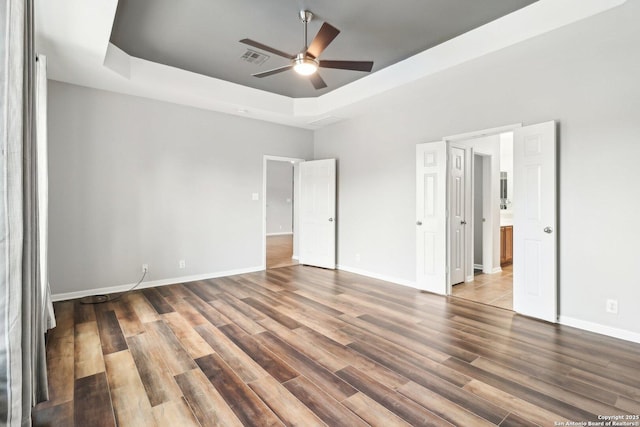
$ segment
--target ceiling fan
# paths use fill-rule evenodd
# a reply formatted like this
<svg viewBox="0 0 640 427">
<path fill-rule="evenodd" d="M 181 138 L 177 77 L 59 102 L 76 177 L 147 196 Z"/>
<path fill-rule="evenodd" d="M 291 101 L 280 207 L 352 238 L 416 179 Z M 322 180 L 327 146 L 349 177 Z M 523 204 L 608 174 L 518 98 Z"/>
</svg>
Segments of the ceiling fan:
<svg viewBox="0 0 640 427">
<path fill-rule="evenodd" d="M 248 45 L 274 54 L 291 60 L 289 65 L 254 74 L 255 77 L 262 78 L 283 72 L 292 69 L 301 75 L 308 76 L 315 89 L 321 89 L 327 87 L 327 85 L 317 72 L 318 68 L 329 68 L 370 72 L 373 66 L 373 61 L 320 60 L 318 58 L 320 55 L 341 31 L 324 21 L 322 26 L 309 46 L 308 44 L 307 31 L 307 26 L 313 16 L 312 12 L 303 10 L 299 12 L 299 17 L 304 25 L 304 48 L 295 56 L 247 38 L 240 40 L 240 42 Z"/>
</svg>

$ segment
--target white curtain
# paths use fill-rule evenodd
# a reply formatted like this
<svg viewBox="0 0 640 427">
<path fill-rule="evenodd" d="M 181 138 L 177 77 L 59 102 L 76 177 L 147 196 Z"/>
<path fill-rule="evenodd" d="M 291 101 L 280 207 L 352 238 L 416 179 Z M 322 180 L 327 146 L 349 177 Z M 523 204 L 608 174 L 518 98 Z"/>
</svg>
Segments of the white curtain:
<svg viewBox="0 0 640 427">
<path fill-rule="evenodd" d="M 46 111 L 40 118 L 37 113 L 46 110 L 46 59 L 36 62 L 33 21 L 33 0 L 0 0 L 0 425 L 15 426 L 31 426 L 31 407 L 48 397 L 44 335 L 47 329 L 55 324 L 47 279 L 47 261 L 46 257 L 47 229 Z"/>
</svg>

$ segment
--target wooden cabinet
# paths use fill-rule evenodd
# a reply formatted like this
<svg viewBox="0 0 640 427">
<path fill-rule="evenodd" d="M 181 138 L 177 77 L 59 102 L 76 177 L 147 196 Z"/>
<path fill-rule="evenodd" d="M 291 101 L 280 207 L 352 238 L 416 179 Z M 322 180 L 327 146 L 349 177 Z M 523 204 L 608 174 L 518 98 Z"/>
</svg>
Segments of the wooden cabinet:
<svg viewBox="0 0 640 427">
<path fill-rule="evenodd" d="M 501 241 L 500 262 L 501 266 L 504 265 L 511 264 L 513 260 L 513 226 L 500 226 L 500 243 Z"/>
</svg>

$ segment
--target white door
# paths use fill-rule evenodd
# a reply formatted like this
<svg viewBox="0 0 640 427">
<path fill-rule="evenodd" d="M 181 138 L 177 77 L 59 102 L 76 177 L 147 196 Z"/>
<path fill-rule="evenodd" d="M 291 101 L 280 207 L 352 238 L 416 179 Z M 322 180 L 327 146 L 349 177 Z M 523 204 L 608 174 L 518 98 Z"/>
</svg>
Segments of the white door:
<svg viewBox="0 0 640 427">
<path fill-rule="evenodd" d="M 466 182 L 465 171 L 465 149 L 459 147 L 451 146 L 449 149 L 449 177 L 450 181 L 449 186 L 450 190 L 449 207 L 450 216 L 449 229 L 450 255 L 449 253 L 450 279 L 450 283 L 454 285 L 465 281 L 465 263 L 466 212 L 465 202 L 466 198 L 465 186 Z"/>
<path fill-rule="evenodd" d="M 300 213 L 299 217 L 300 227 L 300 238 L 299 242 L 300 248 L 299 262 L 302 264 L 335 269 L 335 245 L 336 167 L 335 159 L 300 162 Z"/>
<path fill-rule="evenodd" d="M 513 262 L 514 282 L 513 286 L 514 298 L 514 311 L 551 322 L 557 322 L 557 232 L 556 209 L 556 123 L 552 121 L 545 123 L 519 128 L 514 131 L 514 197 L 513 205 L 514 233 Z"/>
<path fill-rule="evenodd" d="M 416 145 L 416 239 L 417 257 L 416 286 L 420 289 L 444 295 L 447 293 L 446 260 L 446 142 L 441 141 Z"/>
</svg>

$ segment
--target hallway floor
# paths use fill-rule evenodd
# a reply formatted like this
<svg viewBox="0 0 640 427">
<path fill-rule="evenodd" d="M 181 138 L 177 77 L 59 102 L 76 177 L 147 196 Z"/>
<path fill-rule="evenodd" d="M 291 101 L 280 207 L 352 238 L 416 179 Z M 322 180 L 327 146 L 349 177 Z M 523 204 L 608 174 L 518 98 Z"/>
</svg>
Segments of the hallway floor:
<svg viewBox="0 0 640 427">
<path fill-rule="evenodd" d="M 267 236 L 266 241 L 266 263 L 267 269 L 274 268 L 278 268 L 288 266 L 297 265 L 299 261 L 292 259 L 293 251 L 293 234 L 289 235 L 285 235 Z"/>
</svg>

